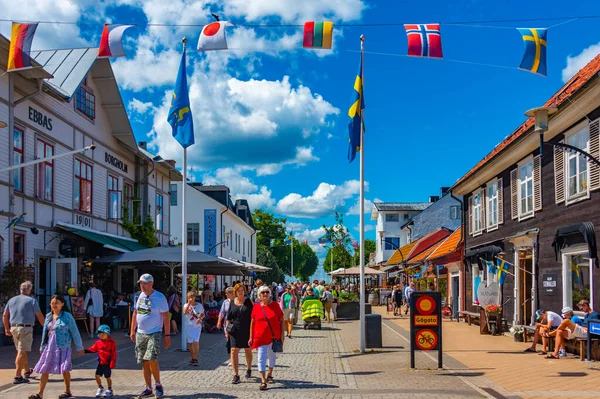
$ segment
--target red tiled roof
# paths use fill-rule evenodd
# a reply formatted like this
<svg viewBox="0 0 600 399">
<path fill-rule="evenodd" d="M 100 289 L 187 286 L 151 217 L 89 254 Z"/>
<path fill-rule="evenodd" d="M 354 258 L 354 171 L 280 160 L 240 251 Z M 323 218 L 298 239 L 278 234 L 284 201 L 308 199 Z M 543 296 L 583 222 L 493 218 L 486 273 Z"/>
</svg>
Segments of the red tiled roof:
<svg viewBox="0 0 600 399">
<path fill-rule="evenodd" d="M 444 241 L 431 253 L 427 259 L 430 260 L 451 254 L 455 252 L 459 248 L 461 239 L 461 227 L 459 227 Z"/>
<path fill-rule="evenodd" d="M 545 102 L 544 106 L 551 106 L 558 107 L 561 105 L 600 71 L 600 53 L 576 74 L 549 99 Z M 456 182 L 454 186 L 460 184 L 513 142 L 528 131 L 534 124 L 534 118 L 530 117 L 499 144 L 487 155 L 468 172 Z"/>
<path fill-rule="evenodd" d="M 424 261 L 438 246 L 439 245 L 433 245 L 416 256 L 410 259 L 409 263 L 416 263 Z"/>
</svg>

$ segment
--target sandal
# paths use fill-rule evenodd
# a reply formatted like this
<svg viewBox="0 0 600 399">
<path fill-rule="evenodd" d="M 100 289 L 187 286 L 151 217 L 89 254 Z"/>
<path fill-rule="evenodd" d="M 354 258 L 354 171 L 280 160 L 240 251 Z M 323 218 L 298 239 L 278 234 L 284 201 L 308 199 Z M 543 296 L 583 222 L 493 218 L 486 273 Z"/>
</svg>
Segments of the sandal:
<svg viewBox="0 0 600 399">
<path fill-rule="evenodd" d="M 272 376 L 270 375 L 268 375 L 267 378 L 267 382 L 270 383 L 274 383 L 274 380 Z"/>
<path fill-rule="evenodd" d="M 557 356 L 555 356 L 552 354 L 549 355 L 544 358 L 547 359 L 557 359 L 558 361 L 559 357 Z"/>
<path fill-rule="evenodd" d="M 61 399 L 73 397 L 73 395 L 69 392 L 65 392 L 61 394 L 58 397 Z"/>
<path fill-rule="evenodd" d="M 31 394 L 33 395 L 29 395 L 28 399 L 42 399 L 42 397 L 38 394 Z"/>
<path fill-rule="evenodd" d="M 261 383 L 259 387 L 259 390 L 267 390 L 267 383 Z"/>
<path fill-rule="evenodd" d="M 536 350 L 529 347 L 530 348 L 525 349 L 524 352 L 525 353 L 531 352 L 532 353 L 536 353 Z"/>
<path fill-rule="evenodd" d="M 547 355 L 547 352 L 543 351 L 541 351 L 537 354 L 541 356 L 542 355 Z"/>
</svg>

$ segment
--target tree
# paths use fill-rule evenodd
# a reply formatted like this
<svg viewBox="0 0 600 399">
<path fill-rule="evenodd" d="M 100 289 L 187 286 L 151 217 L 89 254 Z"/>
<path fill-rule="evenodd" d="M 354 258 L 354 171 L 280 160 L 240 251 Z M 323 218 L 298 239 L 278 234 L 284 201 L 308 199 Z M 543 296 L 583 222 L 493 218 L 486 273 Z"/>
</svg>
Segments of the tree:
<svg viewBox="0 0 600 399">
<path fill-rule="evenodd" d="M 270 247 L 270 240 L 273 239 L 283 242 L 285 238 L 286 232 L 285 224 L 288 221 L 284 218 L 278 218 L 269 212 L 258 209 L 253 211 L 253 220 L 256 230 L 261 230 L 257 235 L 257 247 L 259 243 L 268 248 Z"/>
<path fill-rule="evenodd" d="M 310 276 L 314 274 L 319 264 L 319 261 L 317 256 L 313 249 L 307 244 L 303 243 L 294 248 L 294 255 L 296 255 L 296 248 L 298 248 L 300 264 L 297 270 L 295 263 L 294 271 L 295 277 L 301 278 L 303 280 L 307 280 Z M 294 256 L 294 260 L 296 261 L 296 256 Z"/>
<path fill-rule="evenodd" d="M 27 266 L 18 262 L 8 261 L 8 262 L 3 269 L 0 278 L 0 293 L 7 298 L 6 299 L 19 294 L 20 284 L 26 281 L 35 281 L 35 269 L 33 265 Z"/>
<path fill-rule="evenodd" d="M 279 282 L 284 280 L 284 275 L 277 263 L 277 261 L 267 246 L 261 245 L 259 244 L 257 247 L 257 260 L 258 264 L 271 268 L 271 270 L 266 272 L 257 274 L 257 278 L 261 279 L 267 284 L 273 281 Z"/>
<path fill-rule="evenodd" d="M 346 247 L 340 245 L 338 246 L 333 246 L 328 249 L 324 263 L 324 269 L 326 272 L 330 272 L 339 268 L 347 268 L 351 266 L 352 257 L 350 253 Z M 333 267 L 332 264 L 332 255 L 333 257 Z"/>
<path fill-rule="evenodd" d="M 337 212 L 335 214 L 336 224 L 330 227 L 323 225 L 331 245 L 326 256 L 324 267 L 326 271 L 331 272 L 331 256 L 333 256 L 334 270 L 338 268 L 346 268 L 351 266 L 352 256 L 348 249 L 351 245 L 351 237 L 348 230 L 344 225 L 343 220 L 343 215 Z"/>
<path fill-rule="evenodd" d="M 143 222 L 141 222 L 141 214 L 138 210 L 139 205 L 138 201 L 132 201 L 133 205 L 133 209 L 128 209 L 125 202 L 123 205 L 122 227 L 130 234 L 131 238 L 137 239 L 140 244 L 148 248 L 158 247 L 158 240 L 155 234 L 155 224 L 151 217 L 151 208 L 149 205 L 147 216 Z M 136 183 L 134 187 L 134 199 L 138 199 L 138 193 L 139 187 Z M 131 211 L 134 214 L 131 222 L 129 220 L 129 215 Z"/>
<path fill-rule="evenodd" d="M 366 266 L 369 262 L 369 257 L 370 253 L 375 253 L 376 251 L 376 244 L 374 240 L 369 239 L 365 239 L 364 244 L 365 242 L 365 249 L 364 254 L 365 264 Z M 353 263 L 358 266 L 360 263 L 359 264 L 360 256 L 360 248 L 355 248 L 354 255 Z"/>
</svg>

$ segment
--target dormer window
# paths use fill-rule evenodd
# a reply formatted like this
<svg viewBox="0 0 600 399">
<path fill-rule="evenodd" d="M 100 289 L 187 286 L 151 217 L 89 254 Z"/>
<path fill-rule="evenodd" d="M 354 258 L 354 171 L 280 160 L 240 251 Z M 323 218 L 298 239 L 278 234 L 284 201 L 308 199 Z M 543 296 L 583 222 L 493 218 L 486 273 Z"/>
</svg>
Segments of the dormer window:
<svg viewBox="0 0 600 399">
<path fill-rule="evenodd" d="M 93 120 L 95 119 L 95 97 L 91 90 L 86 88 L 82 85 L 77 89 L 76 96 L 76 109 L 90 119 Z"/>
</svg>

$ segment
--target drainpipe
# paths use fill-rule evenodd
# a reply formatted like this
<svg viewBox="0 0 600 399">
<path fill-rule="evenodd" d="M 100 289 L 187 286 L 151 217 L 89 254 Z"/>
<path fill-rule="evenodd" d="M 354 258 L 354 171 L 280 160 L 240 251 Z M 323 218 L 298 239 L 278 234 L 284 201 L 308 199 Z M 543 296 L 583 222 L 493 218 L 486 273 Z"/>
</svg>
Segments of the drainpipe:
<svg viewBox="0 0 600 399">
<path fill-rule="evenodd" d="M 464 262 L 460 262 L 463 264 L 459 268 L 459 272 L 461 268 L 465 271 L 463 273 L 459 273 L 459 310 L 461 311 L 465 310 L 465 307 L 463 293 L 465 291 L 466 279 L 466 271 Z M 461 234 L 459 244 L 463 242 L 463 250 L 464 252 L 465 236 L 464 213 L 463 206 L 463 201 L 457 197 L 453 193 L 451 188 L 448 192 L 452 199 L 453 199 L 459 203 L 460 214 Z"/>
</svg>

